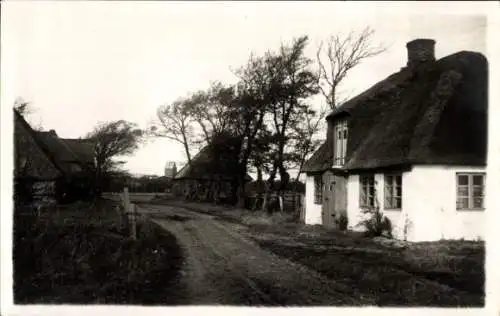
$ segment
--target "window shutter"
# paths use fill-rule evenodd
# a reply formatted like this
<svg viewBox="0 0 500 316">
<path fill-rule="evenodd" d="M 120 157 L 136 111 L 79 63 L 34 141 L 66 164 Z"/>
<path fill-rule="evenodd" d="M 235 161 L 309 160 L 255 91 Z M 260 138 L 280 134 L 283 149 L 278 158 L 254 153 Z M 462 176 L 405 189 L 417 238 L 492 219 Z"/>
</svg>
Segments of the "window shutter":
<svg viewBox="0 0 500 316">
<path fill-rule="evenodd" d="M 384 194 L 384 207 L 386 208 L 390 208 L 392 207 L 391 198 L 391 187 L 392 187 L 391 183 L 392 177 L 390 176 L 385 176 Z"/>
<path fill-rule="evenodd" d="M 365 189 L 366 188 L 363 182 L 364 182 L 365 178 L 362 176 L 360 176 L 360 180 L 359 201 L 359 205 L 360 207 L 365 205 L 366 198 L 366 194 Z"/>
</svg>

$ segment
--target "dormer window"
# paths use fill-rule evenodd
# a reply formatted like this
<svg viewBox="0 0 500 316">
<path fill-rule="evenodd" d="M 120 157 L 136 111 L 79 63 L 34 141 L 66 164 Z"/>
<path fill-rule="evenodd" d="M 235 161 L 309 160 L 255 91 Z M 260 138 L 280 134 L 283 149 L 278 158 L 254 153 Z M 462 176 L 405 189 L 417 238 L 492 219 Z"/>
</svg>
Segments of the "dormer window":
<svg viewBox="0 0 500 316">
<path fill-rule="evenodd" d="M 347 144 L 348 129 L 347 126 L 347 120 L 343 120 L 335 123 L 334 128 L 334 166 L 343 166 L 345 163 Z"/>
</svg>

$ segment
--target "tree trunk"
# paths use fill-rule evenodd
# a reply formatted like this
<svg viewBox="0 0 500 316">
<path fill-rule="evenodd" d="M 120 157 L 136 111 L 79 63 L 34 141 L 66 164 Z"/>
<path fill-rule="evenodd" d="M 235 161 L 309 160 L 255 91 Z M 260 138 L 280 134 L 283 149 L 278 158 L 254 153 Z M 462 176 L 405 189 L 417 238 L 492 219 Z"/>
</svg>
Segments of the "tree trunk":
<svg viewBox="0 0 500 316">
<path fill-rule="evenodd" d="M 274 189 L 274 183 L 276 176 L 277 170 L 276 165 L 274 165 L 270 175 L 264 196 L 261 210 L 264 212 L 269 212 L 271 211 L 268 206 L 269 202 L 269 197 L 272 192 Z"/>
<path fill-rule="evenodd" d="M 244 162 L 239 165 L 237 169 L 238 169 L 237 175 L 235 179 L 237 183 L 236 198 L 235 202 L 238 207 L 242 208 L 245 206 L 246 190 L 245 186 L 246 182 L 247 168 L 246 161 L 248 161 L 248 157 L 246 155 L 243 160 Z"/>
<path fill-rule="evenodd" d="M 260 166 L 257 166 L 257 193 L 255 199 L 254 206 L 253 204 L 252 210 L 256 210 L 258 207 L 259 202 L 262 198 L 262 193 L 260 189 L 260 185 L 261 186 L 263 182 L 263 178 L 262 169 Z"/>
</svg>

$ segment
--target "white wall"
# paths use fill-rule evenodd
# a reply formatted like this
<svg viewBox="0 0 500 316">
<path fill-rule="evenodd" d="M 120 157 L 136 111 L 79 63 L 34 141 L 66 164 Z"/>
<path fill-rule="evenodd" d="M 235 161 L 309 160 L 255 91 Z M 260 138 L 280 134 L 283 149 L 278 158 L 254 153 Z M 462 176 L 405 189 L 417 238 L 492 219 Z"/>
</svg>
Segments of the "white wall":
<svg viewBox="0 0 500 316">
<path fill-rule="evenodd" d="M 456 211 L 456 172 L 485 172 L 485 168 L 475 167 L 429 166 L 414 166 L 410 172 L 403 173 L 402 182 L 403 195 L 402 200 L 402 210 L 383 210 L 384 192 L 383 174 L 375 174 L 377 197 L 384 215 L 388 217 L 393 226 L 393 237 L 400 239 L 406 239 L 410 241 L 433 241 L 443 239 L 483 239 L 485 235 L 484 230 L 484 211 Z M 363 228 L 358 226 L 363 217 L 359 206 L 359 176 L 351 175 L 348 181 L 348 207 L 349 229 L 360 230 Z M 407 232 L 405 237 L 405 222 Z"/>
<path fill-rule="evenodd" d="M 322 224 L 322 204 L 314 204 L 314 176 L 308 175 L 306 179 L 305 210 L 305 224 L 308 224 L 312 225 L 317 224 Z"/>
</svg>

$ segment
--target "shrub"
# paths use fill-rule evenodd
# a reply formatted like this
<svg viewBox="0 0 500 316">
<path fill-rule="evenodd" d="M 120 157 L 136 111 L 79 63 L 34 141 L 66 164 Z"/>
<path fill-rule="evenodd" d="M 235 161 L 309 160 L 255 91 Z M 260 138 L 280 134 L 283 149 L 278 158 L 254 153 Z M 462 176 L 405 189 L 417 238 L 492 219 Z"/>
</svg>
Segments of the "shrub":
<svg viewBox="0 0 500 316">
<path fill-rule="evenodd" d="M 348 220 L 347 215 L 342 213 L 335 219 L 337 226 L 339 230 L 343 231 L 347 230 L 348 222 Z"/>
<path fill-rule="evenodd" d="M 387 217 L 383 215 L 378 206 L 376 207 L 363 210 L 363 213 L 368 215 L 368 218 L 364 219 L 361 224 L 366 230 L 365 235 L 369 237 L 375 237 L 385 235 L 392 238 L 392 225 L 390 221 Z"/>
<path fill-rule="evenodd" d="M 380 210 L 380 205 L 377 198 L 376 192 L 374 192 L 375 200 L 374 207 L 363 209 L 363 214 L 367 217 L 359 224 L 365 228 L 365 235 L 369 237 L 375 237 L 385 235 L 388 237 L 392 237 L 392 225 L 390 221 Z"/>
</svg>

